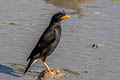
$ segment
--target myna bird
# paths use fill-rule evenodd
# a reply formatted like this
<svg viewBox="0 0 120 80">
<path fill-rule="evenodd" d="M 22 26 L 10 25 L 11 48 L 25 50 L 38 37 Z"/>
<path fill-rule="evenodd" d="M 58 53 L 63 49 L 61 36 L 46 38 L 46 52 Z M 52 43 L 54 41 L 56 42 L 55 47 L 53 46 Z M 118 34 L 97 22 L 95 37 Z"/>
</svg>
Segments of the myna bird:
<svg viewBox="0 0 120 80">
<path fill-rule="evenodd" d="M 53 15 L 49 25 L 43 33 L 38 42 L 32 51 L 30 55 L 27 59 L 27 61 L 29 60 L 28 66 L 27 67 L 24 73 L 25 74 L 28 70 L 30 68 L 31 64 L 35 63 L 38 59 L 40 59 L 46 68 L 50 73 L 52 73 L 49 67 L 46 63 L 46 61 L 45 63 L 47 57 L 54 51 L 58 44 L 60 40 L 61 36 L 61 21 L 66 18 L 68 18 L 71 16 L 66 15 L 63 9 L 63 12 L 59 12 Z"/>
</svg>

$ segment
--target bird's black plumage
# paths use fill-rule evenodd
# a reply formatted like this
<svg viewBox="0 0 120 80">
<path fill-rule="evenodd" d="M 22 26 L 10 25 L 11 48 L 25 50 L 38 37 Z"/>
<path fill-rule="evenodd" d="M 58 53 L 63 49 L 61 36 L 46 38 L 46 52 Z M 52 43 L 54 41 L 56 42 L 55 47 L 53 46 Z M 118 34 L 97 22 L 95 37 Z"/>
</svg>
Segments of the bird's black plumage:
<svg viewBox="0 0 120 80">
<path fill-rule="evenodd" d="M 30 55 L 27 59 L 27 61 L 30 60 L 26 69 L 24 73 L 25 74 L 28 70 L 32 63 L 36 60 L 40 58 L 43 62 L 45 62 L 47 57 L 54 51 L 58 44 L 60 40 L 61 36 L 61 22 L 64 18 L 68 18 L 69 16 L 66 15 L 64 11 L 63 12 L 59 12 L 53 15 L 53 16 L 49 25 L 43 33 L 39 40 L 37 44 L 32 51 Z"/>
</svg>

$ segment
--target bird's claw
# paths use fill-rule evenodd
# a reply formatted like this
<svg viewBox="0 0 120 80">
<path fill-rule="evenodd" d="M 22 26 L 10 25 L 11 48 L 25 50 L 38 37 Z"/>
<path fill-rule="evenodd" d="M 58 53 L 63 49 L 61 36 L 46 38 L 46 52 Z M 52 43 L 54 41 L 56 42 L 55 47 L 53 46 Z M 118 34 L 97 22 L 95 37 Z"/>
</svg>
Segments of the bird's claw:
<svg viewBox="0 0 120 80">
<path fill-rule="evenodd" d="M 51 74 L 54 75 L 54 72 L 50 71 Z"/>
<path fill-rule="evenodd" d="M 54 68 L 50 68 L 46 70 L 51 73 L 53 75 L 54 74 L 53 69 Z"/>
</svg>

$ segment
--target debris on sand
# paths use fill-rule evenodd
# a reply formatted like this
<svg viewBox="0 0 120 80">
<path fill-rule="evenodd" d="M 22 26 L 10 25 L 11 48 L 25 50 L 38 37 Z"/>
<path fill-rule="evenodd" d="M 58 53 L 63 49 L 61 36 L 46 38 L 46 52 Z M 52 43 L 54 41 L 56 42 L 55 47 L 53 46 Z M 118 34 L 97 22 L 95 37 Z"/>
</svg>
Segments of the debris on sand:
<svg viewBox="0 0 120 80">
<path fill-rule="evenodd" d="M 6 21 L 8 22 L 4 22 L 1 24 L 5 25 L 12 24 L 10 25 L 15 25 L 15 23 L 10 21 Z"/>
<path fill-rule="evenodd" d="M 97 48 L 101 48 L 103 46 L 100 44 L 94 43 L 92 46 L 92 48 L 96 49 Z"/>
</svg>

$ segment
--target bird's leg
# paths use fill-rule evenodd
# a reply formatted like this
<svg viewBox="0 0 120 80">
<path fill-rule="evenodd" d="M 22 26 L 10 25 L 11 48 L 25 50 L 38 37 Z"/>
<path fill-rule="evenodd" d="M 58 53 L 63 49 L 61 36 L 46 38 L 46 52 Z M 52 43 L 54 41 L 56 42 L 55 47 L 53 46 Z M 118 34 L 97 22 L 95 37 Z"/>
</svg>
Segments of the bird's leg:
<svg viewBox="0 0 120 80">
<path fill-rule="evenodd" d="M 53 73 L 50 69 L 46 62 L 41 59 L 42 62 L 47 69 L 52 75 Z"/>
</svg>

